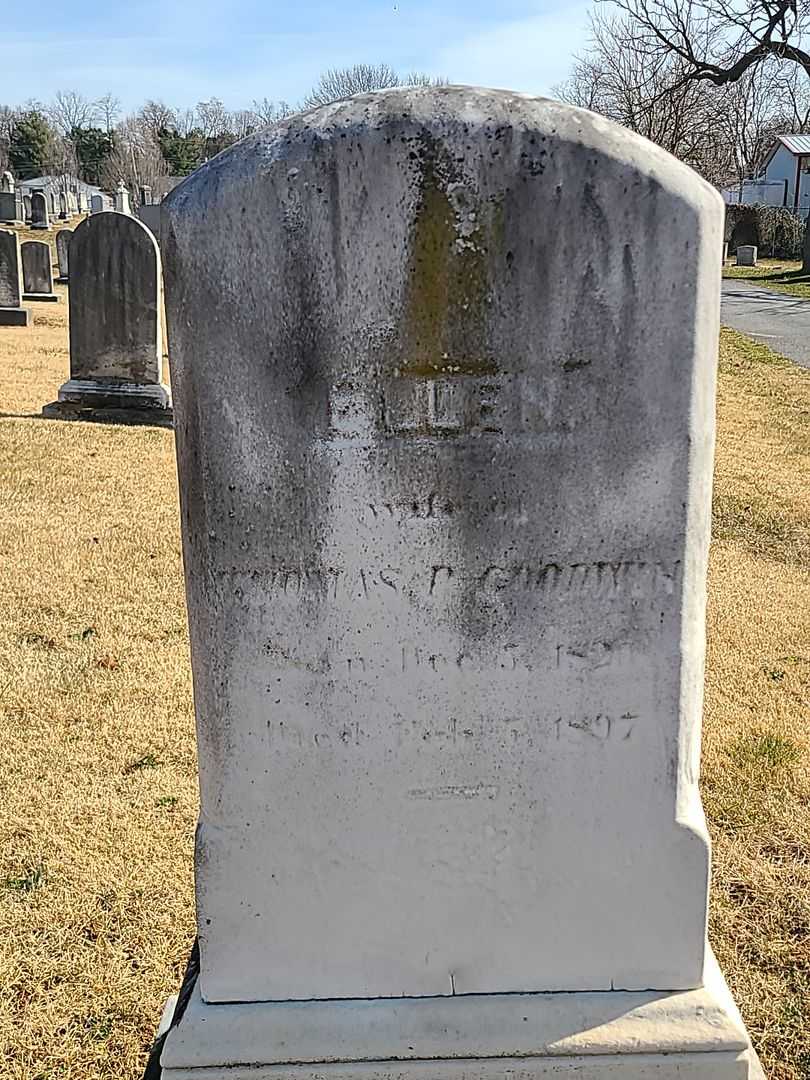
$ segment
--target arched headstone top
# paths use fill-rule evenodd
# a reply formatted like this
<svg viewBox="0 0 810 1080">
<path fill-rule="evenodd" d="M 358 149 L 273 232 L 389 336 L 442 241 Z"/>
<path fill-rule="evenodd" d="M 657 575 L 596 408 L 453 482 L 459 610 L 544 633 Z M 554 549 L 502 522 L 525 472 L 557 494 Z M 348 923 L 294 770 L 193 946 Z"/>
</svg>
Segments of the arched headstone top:
<svg viewBox="0 0 810 1080">
<path fill-rule="evenodd" d="M 77 226 L 70 241 L 70 298 L 71 379 L 118 380 L 143 385 L 160 385 L 162 381 L 162 274 L 159 248 L 151 232 L 134 217 L 114 211 L 105 211 L 90 216 Z"/>
</svg>

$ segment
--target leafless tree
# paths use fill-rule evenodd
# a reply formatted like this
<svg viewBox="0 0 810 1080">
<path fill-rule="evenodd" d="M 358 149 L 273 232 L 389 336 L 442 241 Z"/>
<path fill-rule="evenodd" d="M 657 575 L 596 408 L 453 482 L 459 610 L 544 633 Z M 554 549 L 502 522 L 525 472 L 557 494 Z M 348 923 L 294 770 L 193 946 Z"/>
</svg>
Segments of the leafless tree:
<svg viewBox="0 0 810 1080">
<path fill-rule="evenodd" d="M 222 101 L 213 96 L 209 101 L 202 101 L 197 104 L 195 112 L 195 125 L 205 138 L 212 138 L 232 131 L 232 118 Z"/>
<path fill-rule="evenodd" d="M 266 97 L 260 100 L 253 100 L 252 107 L 252 113 L 255 118 L 257 127 L 263 127 L 275 122 L 291 114 L 294 110 L 290 104 L 284 101 L 275 102 Z"/>
<path fill-rule="evenodd" d="M 151 136 L 156 143 L 161 132 L 174 126 L 176 121 L 176 111 L 162 102 L 153 100 L 148 100 L 136 116 L 139 123 Z"/>
<path fill-rule="evenodd" d="M 570 103 L 596 111 L 650 139 L 714 179 L 718 179 L 713 130 L 714 108 L 709 90 L 705 85 L 683 80 L 683 64 L 675 57 L 661 56 L 655 64 L 649 64 L 643 50 L 638 48 L 628 19 L 600 13 L 592 17 L 590 48 L 576 59 L 571 77 L 556 89 L 557 96 Z"/>
<path fill-rule="evenodd" d="M 237 141 L 242 139 L 253 133 L 261 125 L 257 120 L 256 115 L 250 110 L 236 110 L 231 115 L 231 129 L 234 136 Z"/>
<path fill-rule="evenodd" d="M 153 135 L 148 122 L 139 114 L 123 121 L 116 127 L 113 151 L 106 159 L 101 172 L 102 186 L 109 191 L 114 191 L 121 179 L 125 181 L 133 200 L 137 201 L 140 186 L 150 186 L 157 190 L 160 181 L 170 173 L 157 140 Z"/>
<path fill-rule="evenodd" d="M 770 59 L 747 72 L 735 82 L 719 85 L 687 77 L 688 67 L 680 56 L 671 52 L 649 53 L 631 17 L 598 13 L 592 20 L 590 48 L 576 59 L 572 75 L 556 92 L 567 102 L 597 111 L 651 139 L 701 172 L 708 179 L 719 186 L 741 186 L 743 179 L 755 175 L 790 109 L 800 108 L 801 94 L 796 86 L 792 97 L 785 91 L 785 67 Z"/>
<path fill-rule="evenodd" d="M 614 0 L 631 17 L 635 40 L 648 58 L 664 55 L 677 58 L 683 66 L 683 79 L 705 81 L 721 86 L 737 81 L 750 70 L 769 58 L 794 62 L 810 75 L 810 54 L 802 48 L 810 22 L 810 7 L 806 0 Z"/>
<path fill-rule="evenodd" d="M 6 171 L 9 167 L 9 149 L 12 133 L 19 111 L 8 106 L 0 106 L 0 172 Z"/>
<path fill-rule="evenodd" d="M 86 127 L 94 121 L 97 115 L 97 105 L 76 91 L 66 91 L 58 90 L 52 102 L 46 108 L 46 114 L 55 128 L 61 135 L 66 136 L 76 128 Z"/>
<path fill-rule="evenodd" d="M 401 86 L 423 86 L 444 84 L 446 80 L 417 72 L 402 76 L 387 64 L 357 64 L 347 68 L 331 69 L 324 73 L 305 100 L 305 107 L 310 108 L 344 99 L 359 93 Z"/>
<path fill-rule="evenodd" d="M 97 108 L 97 117 L 104 125 L 107 134 L 111 134 L 114 129 L 119 117 L 121 113 L 121 105 L 120 100 L 109 92 L 100 98 L 96 104 Z"/>
</svg>

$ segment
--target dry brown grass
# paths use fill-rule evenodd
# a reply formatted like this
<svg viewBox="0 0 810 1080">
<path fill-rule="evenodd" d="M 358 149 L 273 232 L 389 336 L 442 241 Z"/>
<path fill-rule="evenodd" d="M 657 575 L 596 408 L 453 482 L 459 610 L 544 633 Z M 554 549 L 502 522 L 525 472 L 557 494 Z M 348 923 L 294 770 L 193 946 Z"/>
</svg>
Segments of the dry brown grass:
<svg viewBox="0 0 810 1080">
<path fill-rule="evenodd" d="M 810 373 L 772 356 L 768 349 L 728 330 L 722 338 L 709 618 L 709 648 L 703 758 L 703 794 L 714 842 L 714 887 L 712 897 L 711 939 L 772 1080 L 806 1080 L 810 1075 L 810 607 Z"/>
<path fill-rule="evenodd" d="M 10 1080 L 137 1080 L 166 994 L 177 987 L 193 933 L 192 838 L 196 807 L 195 767 L 171 432 L 32 420 L 67 374 L 66 305 L 37 305 L 34 330 L 0 330 L 0 928 L 0 1059 Z M 712 555 L 703 791 L 716 847 L 711 937 L 773 1080 L 810 1078 L 810 777 L 807 722 L 810 673 L 810 489 L 810 374 L 772 359 L 766 349 L 726 332 L 721 366 L 715 540 Z"/>
</svg>

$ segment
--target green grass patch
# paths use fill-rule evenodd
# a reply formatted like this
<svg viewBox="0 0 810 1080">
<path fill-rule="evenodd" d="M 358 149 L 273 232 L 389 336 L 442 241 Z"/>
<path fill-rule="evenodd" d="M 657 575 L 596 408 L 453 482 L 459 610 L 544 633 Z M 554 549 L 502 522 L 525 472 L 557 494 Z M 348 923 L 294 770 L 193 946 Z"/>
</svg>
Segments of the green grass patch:
<svg viewBox="0 0 810 1080">
<path fill-rule="evenodd" d="M 726 264 L 723 269 L 723 277 L 729 279 L 740 279 L 749 281 L 753 284 L 802 299 L 810 299 L 810 272 L 802 270 L 800 262 L 789 260 L 776 260 L 762 259 L 755 268 Z"/>
<path fill-rule="evenodd" d="M 797 745 L 790 739 L 772 732 L 762 732 L 743 736 L 731 747 L 730 755 L 736 764 L 744 768 L 750 766 L 771 771 L 784 769 L 800 760 L 801 753 Z"/>
</svg>

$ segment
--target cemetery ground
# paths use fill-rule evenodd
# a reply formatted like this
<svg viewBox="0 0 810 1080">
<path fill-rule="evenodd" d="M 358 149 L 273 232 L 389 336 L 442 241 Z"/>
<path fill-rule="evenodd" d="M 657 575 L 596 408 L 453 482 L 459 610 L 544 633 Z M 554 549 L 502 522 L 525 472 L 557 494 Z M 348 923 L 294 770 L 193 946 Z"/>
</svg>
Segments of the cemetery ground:
<svg viewBox="0 0 810 1080">
<path fill-rule="evenodd" d="M 745 279 L 756 285 L 803 299 L 810 299 L 810 273 L 802 270 L 801 261 L 772 259 L 759 259 L 756 267 L 735 266 L 731 261 L 724 266 L 723 276 L 732 279 Z"/>
<path fill-rule="evenodd" d="M 0 331 L 0 970 L 0 1057 L 8 1080 L 137 1080 L 165 998 L 178 987 L 193 934 L 192 842 L 196 811 L 194 740 L 172 433 L 168 431 L 41 420 L 39 414 L 68 372 L 66 291 L 58 305 L 34 304 L 35 327 Z M 771 1080 L 810 1079 L 810 484 L 810 375 L 731 331 L 722 335 L 702 788 L 715 849 L 710 937 Z"/>
</svg>

